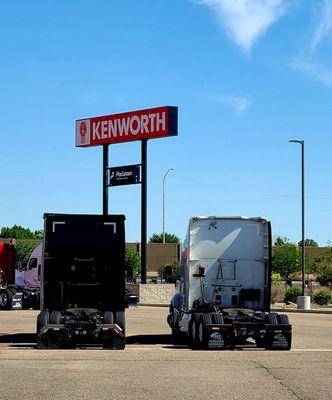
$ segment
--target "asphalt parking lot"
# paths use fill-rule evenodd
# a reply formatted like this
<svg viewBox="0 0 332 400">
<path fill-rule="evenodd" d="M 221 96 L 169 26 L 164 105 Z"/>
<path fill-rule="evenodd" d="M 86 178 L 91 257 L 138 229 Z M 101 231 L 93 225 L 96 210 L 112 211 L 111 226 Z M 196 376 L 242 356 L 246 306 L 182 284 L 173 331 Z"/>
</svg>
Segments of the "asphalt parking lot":
<svg viewBox="0 0 332 400">
<path fill-rule="evenodd" d="M 55 350 L 34 350 L 35 338 L 34 334 L 37 311 L 0 311 L 0 400 L 17 399 L 23 400 L 41 399 L 203 399 L 332 399 L 332 315 L 291 313 L 289 317 L 293 325 L 293 344 L 291 352 L 274 352 L 257 349 L 228 351 L 193 351 L 185 346 L 175 346 L 172 342 L 166 322 L 167 308 L 149 307 L 127 310 L 127 348 L 123 351 L 111 351 L 99 349 Z"/>
</svg>

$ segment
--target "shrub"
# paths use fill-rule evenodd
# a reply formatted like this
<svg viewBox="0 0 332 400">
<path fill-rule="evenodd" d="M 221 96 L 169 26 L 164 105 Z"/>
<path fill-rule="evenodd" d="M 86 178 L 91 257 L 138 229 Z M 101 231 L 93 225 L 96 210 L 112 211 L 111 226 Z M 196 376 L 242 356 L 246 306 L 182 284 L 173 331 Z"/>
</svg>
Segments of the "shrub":
<svg viewBox="0 0 332 400">
<path fill-rule="evenodd" d="M 127 273 L 131 271 L 132 271 L 134 279 L 135 278 L 136 278 L 140 275 L 141 271 L 141 262 L 139 253 L 134 249 L 132 248 L 126 248 L 125 255 L 125 266 Z"/>
<path fill-rule="evenodd" d="M 278 273 L 273 273 L 271 277 L 272 285 L 282 285 L 282 286 L 284 285 L 284 281 L 281 279 L 281 275 Z"/>
<path fill-rule="evenodd" d="M 280 284 L 275 284 L 277 285 L 272 285 L 271 292 L 271 303 L 273 304 L 277 302 L 278 303 L 280 303 L 284 301 L 285 294 L 285 290 L 283 286 Z"/>
<path fill-rule="evenodd" d="M 289 302 L 296 302 L 298 296 L 301 295 L 302 291 L 300 287 L 294 286 L 293 286 L 286 290 L 285 294 L 285 298 L 284 298 L 286 303 Z"/>
<path fill-rule="evenodd" d="M 330 291 L 323 289 L 314 294 L 313 299 L 315 303 L 321 305 L 325 305 L 329 304 L 332 300 L 332 295 Z"/>
<path fill-rule="evenodd" d="M 171 264 L 167 264 L 159 268 L 158 272 L 160 276 L 161 276 L 167 281 L 171 282 L 175 282 L 180 276 L 180 266 L 178 261 L 175 261 Z"/>
</svg>

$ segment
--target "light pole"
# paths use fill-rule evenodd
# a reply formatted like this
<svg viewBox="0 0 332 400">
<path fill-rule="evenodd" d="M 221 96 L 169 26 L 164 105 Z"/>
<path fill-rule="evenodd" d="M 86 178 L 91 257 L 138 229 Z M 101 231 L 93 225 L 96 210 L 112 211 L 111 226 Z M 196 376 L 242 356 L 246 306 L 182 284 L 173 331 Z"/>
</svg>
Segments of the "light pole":
<svg viewBox="0 0 332 400">
<path fill-rule="evenodd" d="M 169 168 L 165 174 L 163 178 L 163 243 L 165 243 L 165 180 L 169 172 L 174 170 L 173 168 Z"/>
<path fill-rule="evenodd" d="M 290 140 L 291 143 L 296 143 L 301 144 L 302 156 L 302 296 L 306 295 L 305 294 L 305 187 L 304 166 L 304 141 L 302 140 Z"/>
</svg>

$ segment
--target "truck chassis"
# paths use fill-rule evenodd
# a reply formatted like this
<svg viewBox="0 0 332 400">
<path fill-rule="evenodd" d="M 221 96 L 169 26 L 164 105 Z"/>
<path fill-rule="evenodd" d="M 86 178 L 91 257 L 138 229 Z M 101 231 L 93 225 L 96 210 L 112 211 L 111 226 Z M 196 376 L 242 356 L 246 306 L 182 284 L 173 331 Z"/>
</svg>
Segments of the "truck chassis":
<svg viewBox="0 0 332 400">
<path fill-rule="evenodd" d="M 102 345 L 106 349 L 124 349 L 126 341 L 125 336 L 125 325 L 124 312 L 119 312 L 113 313 L 108 311 L 104 313 L 103 317 L 95 310 L 67 310 L 64 316 L 60 312 L 54 311 L 50 314 L 46 311 L 42 311 L 37 318 L 37 349 L 75 348 L 77 346 L 82 346 L 86 344 Z"/>
<path fill-rule="evenodd" d="M 193 311 L 187 316 L 189 320 L 188 332 L 182 332 L 179 327 L 179 322 L 183 317 L 183 313 L 171 306 L 168 322 L 172 329 L 172 335 L 175 342 L 184 342 L 194 349 L 235 349 L 238 347 L 252 347 L 263 348 L 267 350 L 290 350 L 292 338 L 292 328 L 287 315 L 275 313 L 254 312 L 253 310 L 243 309 L 230 309 L 207 311 L 201 310 Z"/>
</svg>

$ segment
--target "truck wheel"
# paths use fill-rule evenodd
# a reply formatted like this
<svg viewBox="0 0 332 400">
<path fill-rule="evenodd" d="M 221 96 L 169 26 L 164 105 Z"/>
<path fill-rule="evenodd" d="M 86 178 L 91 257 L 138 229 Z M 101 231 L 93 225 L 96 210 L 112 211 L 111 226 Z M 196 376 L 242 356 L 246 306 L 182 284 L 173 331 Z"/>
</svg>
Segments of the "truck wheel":
<svg viewBox="0 0 332 400">
<path fill-rule="evenodd" d="M 52 311 L 52 312 L 49 318 L 49 322 L 50 324 L 54 324 L 58 325 L 60 324 L 61 314 L 59 311 Z"/>
<path fill-rule="evenodd" d="M 13 296 L 11 290 L 7 289 L 2 289 L 0 292 L 0 309 L 7 310 L 11 309 Z"/>
<path fill-rule="evenodd" d="M 125 334 L 125 313 L 122 311 L 117 311 L 115 314 L 115 323 L 120 326 L 120 328 L 122 329 L 124 336 Z"/>
<path fill-rule="evenodd" d="M 203 319 L 203 324 L 206 325 L 211 325 L 212 323 L 212 318 L 211 313 L 206 313 L 208 314 L 204 314 L 202 315 Z"/>
<path fill-rule="evenodd" d="M 43 327 L 49 323 L 49 312 L 47 311 L 42 311 L 38 314 L 37 319 L 37 336 L 40 331 L 41 331 Z"/>
<path fill-rule="evenodd" d="M 38 338 L 37 336 L 36 348 L 39 349 L 57 349 L 61 348 L 61 342 L 59 338 L 57 337 L 47 338 L 49 337 Z"/>
<path fill-rule="evenodd" d="M 193 314 L 190 324 L 191 328 L 190 327 L 191 339 L 191 344 L 193 349 L 195 349 L 199 347 L 198 334 L 198 325 L 201 314 L 197 313 L 198 314 Z"/>
<path fill-rule="evenodd" d="M 259 311 L 255 313 L 254 316 L 260 319 L 264 322 L 266 317 L 266 314 L 264 312 L 260 311 Z"/>
<path fill-rule="evenodd" d="M 271 314 L 267 314 L 265 322 L 267 323 L 265 324 L 278 325 L 278 314 L 276 313 L 269 313 Z"/>
<path fill-rule="evenodd" d="M 114 319 L 113 312 L 109 311 L 105 311 L 103 319 L 104 320 L 104 324 L 112 324 L 114 323 Z"/>
<path fill-rule="evenodd" d="M 185 344 L 186 340 L 185 341 L 185 336 L 182 334 L 180 330 L 172 328 L 172 338 L 175 344 Z"/>
<path fill-rule="evenodd" d="M 212 319 L 213 319 L 215 324 L 219 325 L 223 325 L 224 323 L 223 316 L 219 313 L 213 313 L 212 315 Z"/>
<path fill-rule="evenodd" d="M 278 315 L 278 320 L 279 324 L 289 325 L 290 324 L 288 316 L 283 314 L 279 314 L 281 315 Z"/>
<path fill-rule="evenodd" d="M 117 350 L 120 350 L 125 348 L 126 340 L 126 335 L 125 337 L 126 332 L 125 321 L 125 312 L 121 311 L 117 311 L 115 314 L 115 323 L 121 327 L 123 333 L 123 337 L 119 336 L 115 336 L 115 337 L 113 341 L 113 348 Z"/>
<path fill-rule="evenodd" d="M 200 319 L 198 323 L 197 334 L 198 346 L 200 349 L 204 349 L 208 348 L 209 340 L 209 336 L 206 329 L 205 319 L 210 325 L 211 323 L 211 319 L 210 314 L 203 314 Z"/>
</svg>

